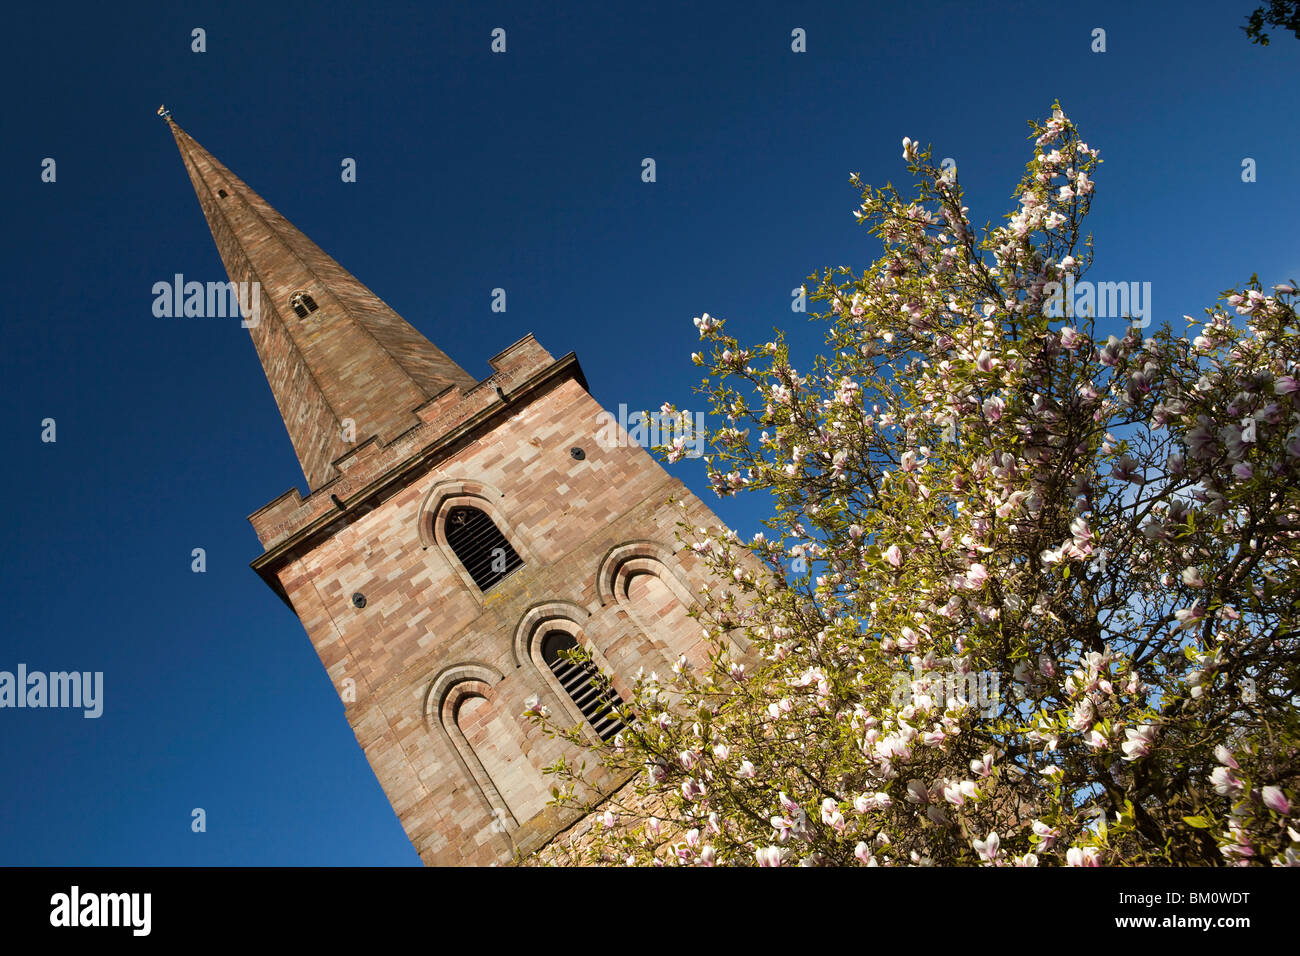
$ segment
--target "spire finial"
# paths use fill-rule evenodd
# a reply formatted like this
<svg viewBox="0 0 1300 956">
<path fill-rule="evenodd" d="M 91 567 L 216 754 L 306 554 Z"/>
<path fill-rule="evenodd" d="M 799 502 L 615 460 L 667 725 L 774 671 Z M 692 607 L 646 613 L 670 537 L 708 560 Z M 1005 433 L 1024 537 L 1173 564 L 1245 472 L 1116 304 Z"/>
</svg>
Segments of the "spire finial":
<svg viewBox="0 0 1300 956">
<path fill-rule="evenodd" d="M 162 119 L 170 121 L 171 111 L 163 105 L 160 105 L 157 111 L 157 115 Z"/>
</svg>

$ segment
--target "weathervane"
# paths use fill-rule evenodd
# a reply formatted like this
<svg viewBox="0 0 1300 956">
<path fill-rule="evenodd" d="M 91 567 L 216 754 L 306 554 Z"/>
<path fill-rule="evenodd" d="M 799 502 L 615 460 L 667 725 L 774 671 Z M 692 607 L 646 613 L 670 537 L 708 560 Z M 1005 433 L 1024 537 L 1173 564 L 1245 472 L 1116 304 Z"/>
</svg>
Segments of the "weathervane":
<svg viewBox="0 0 1300 956">
<path fill-rule="evenodd" d="M 164 106 L 166 105 L 160 105 L 157 110 L 157 114 L 160 118 L 167 119 L 171 116 L 171 111 Z"/>
</svg>

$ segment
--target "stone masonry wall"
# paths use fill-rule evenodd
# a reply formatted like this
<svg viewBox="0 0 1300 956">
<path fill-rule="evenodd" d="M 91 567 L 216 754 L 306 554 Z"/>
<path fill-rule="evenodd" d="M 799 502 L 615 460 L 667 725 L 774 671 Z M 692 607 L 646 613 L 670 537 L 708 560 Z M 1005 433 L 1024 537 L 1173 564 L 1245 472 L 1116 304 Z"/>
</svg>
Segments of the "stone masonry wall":
<svg viewBox="0 0 1300 956">
<path fill-rule="evenodd" d="M 677 507 L 667 504 L 670 495 L 687 501 L 693 525 L 717 525 L 718 519 L 639 447 L 602 448 L 596 441 L 601 408 L 575 379 L 566 378 L 305 554 L 294 554 L 277 575 L 345 703 L 348 720 L 414 845 L 427 864 L 503 864 L 543 846 L 573 819 L 545 806 L 552 782 L 541 769 L 572 749 L 546 737 L 520 715 L 535 694 L 557 714 L 576 713 L 536 655 L 535 644 L 550 629 L 566 629 L 588 647 L 625 697 L 638 667 L 665 672 L 678 654 L 698 656 L 699 628 L 682 606 L 704 581 L 696 555 L 676 546 Z M 439 534 L 438 516 L 453 504 L 473 504 L 490 514 L 524 560 L 523 567 L 482 595 L 467 577 Z M 365 594 L 365 608 L 352 606 L 355 592 Z M 584 449 L 583 461 L 569 455 L 573 446 Z M 639 625 L 633 610 L 656 623 Z"/>
</svg>

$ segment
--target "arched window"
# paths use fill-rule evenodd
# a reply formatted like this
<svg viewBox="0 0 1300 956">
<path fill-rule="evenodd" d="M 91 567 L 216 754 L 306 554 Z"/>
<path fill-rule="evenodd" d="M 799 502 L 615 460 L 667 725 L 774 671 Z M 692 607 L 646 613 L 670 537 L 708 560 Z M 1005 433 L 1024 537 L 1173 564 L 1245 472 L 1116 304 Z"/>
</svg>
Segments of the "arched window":
<svg viewBox="0 0 1300 956">
<path fill-rule="evenodd" d="M 623 701 L 612 688 L 602 686 L 594 664 L 590 660 L 578 661 L 561 654 L 578 646 L 573 635 L 558 630 L 549 632 L 542 638 L 541 649 L 542 658 L 552 671 L 557 680 L 588 722 L 602 739 L 608 741 L 625 727 L 613 712 L 613 708 L 623 705 Z"/>
<path fill-rule="evenodd" d="M 301 318 L 305 318 L 312 312 L 316 311 L 318 307 L 313 298 L 305 292 L 296 292 L 291 296 L 290 301 L 291 306 L 296 314 Z"/>
<path fill-rule="evenodd" d="M 484 592 L 523 565 L 523 561 L 488 515 L 476 508 L 468 506 L 455 506 L 447 514 L 445 531 L 448 544 L 480 590 Z"/>
</svg>

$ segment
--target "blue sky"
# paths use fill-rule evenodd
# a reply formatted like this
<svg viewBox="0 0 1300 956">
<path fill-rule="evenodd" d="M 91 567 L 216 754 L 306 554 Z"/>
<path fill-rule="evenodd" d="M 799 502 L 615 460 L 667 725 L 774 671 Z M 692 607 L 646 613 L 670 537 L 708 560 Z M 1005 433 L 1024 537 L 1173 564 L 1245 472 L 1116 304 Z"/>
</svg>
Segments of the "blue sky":
<svg viewBox="0 0 1300 956">
<path fill-rule="evenodd" d="M 821 331 L 790 311 L 790 291 L 816 268 L 870 263 L 877 249 L 849 214 L 859 201 L 847 178 L 906 183 L 899 142 L 906 134 L 955 159 L 976 222 L 1000 221 L 1029 153 L 1026 122 L 1059 100 L 1103 158 L 1091 220 L 1098 253 L 1093 278 L 1151 282 L 1156 322 L 1194 314 L 1255 271 L 1267 285 L 1300 275 L 1295 155 L 1300 154 L 1300 41 L 1281 33 L 1262 49 L 1240 33 L 1252 0 L 1185 3 L 745 4 L 742 13 L 690 3 L 614 5 L 249 4 L 26 5 L 11 12 L 0 69 L 9 91 L 3 166 L 6 273 L 3 490 L 10 520 L 1 566 L 9 604 L 0 636 L 0 669 L 103 671 L 105 713 L 0 709 L 0 864 L 419 864 L 355 740 L 301 625 L 247 566 L 260 549 L 244 517 L 303 479 L 249 339 L 236 321 L 152 317 L 152 285 L 179 272 L 204 281 L 225 276 L 158 104 L 272 204 L 475 376 L 488 374 L 487 358 L 531 331 L 556 356 L 575 349 L 602 405 L 700 409 L 692 318 L 705 310 L 725 318 L 742 341 L 766 341 L 773 326 L 789 329 L 796 355 L 810 355 Z M 674 470 L 737 529 L 755 531 L 768 503 L 712 499 L 697 462 Z M 507 53 L 489 52 L 494 27 L 507 30 Z M 342 158 L 357 160 L 357 183 L 341 182 Z M 489 310 L 495 287 L 507 289 L 508 312 Z M 657 183 L 641 182 L 642 158 L 656 159 Z M 792 29 L 807 31 L 807 53 L 790 51 Z M 207 573 L 191 573 L 194 547 L 206 549 Z M 206 810 L 207 832 L 191 833 L 192 809 Z M 44 418 L 56 419 L 57 443 L 40 441 Z M 206 53 L 191 52 L 193 28 L 206 29 Z M 1106 29 L 1106 53 L 1090 51 L 1095 27 Z M 1240 181 L 1244 158 L 1256 160 L 1257 182 Z M 40 181 L 45 157 L 56 160 L 56 182 Z"/>
</svg>

